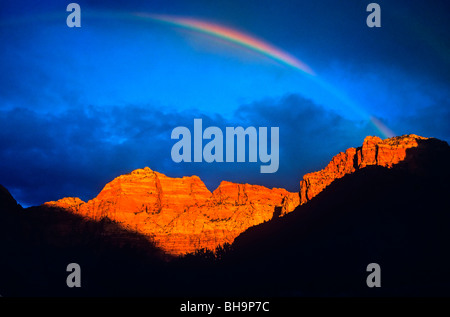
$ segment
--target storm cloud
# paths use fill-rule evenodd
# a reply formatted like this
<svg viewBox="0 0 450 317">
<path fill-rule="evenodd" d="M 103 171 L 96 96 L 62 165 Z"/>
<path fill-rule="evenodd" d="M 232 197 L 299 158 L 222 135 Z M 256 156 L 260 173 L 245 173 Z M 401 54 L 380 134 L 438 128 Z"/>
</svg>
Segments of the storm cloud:
<svg viewBox="0 0 450 317">
<path fill-rule="evenodd" d="M 337 152 L 361 143 L 365 135 L 376 132 L 368 124 L 349 121 L 332 112 L 328 111 L 297 95 L 290 95 L 277 99 L 268 99 L 240 106 L 233 117 L 227 119 L 220 115 L 205 115 L 195 111 L 175 112 L 165 112 L 151 106 L 103 107 L 92 106 L 75 108 L 55 114 L 38 112 L 23 108 L 17 108 L 0 112 L 0 145 L 0 158 L 1 162 L 0 177 L 3 183 L 23 205 L 34 205 L 68 196 L 77 196 L 86 200 L 95 197 L 104 185 L 118 175 L 146 166 L 173 177 L 178 177 L 195 174 L 201 177 L 212 191 L 223 180 L 253 183 L 274 187 L 285 187 L 291 190 L 297 190 L 298 182 L 303 174 L 319 168 Z M 216 126 L 224 130 L 228 126 L 280 127 L 280 168 L 275 174 L 259 174 L 259 163 L 174 163 L 169 154 L 175 141 L 170 138 L 171 132 L 177 125 L 192 128 L 194 118 L 203 118 L 203 127 Z"/>
</svg>

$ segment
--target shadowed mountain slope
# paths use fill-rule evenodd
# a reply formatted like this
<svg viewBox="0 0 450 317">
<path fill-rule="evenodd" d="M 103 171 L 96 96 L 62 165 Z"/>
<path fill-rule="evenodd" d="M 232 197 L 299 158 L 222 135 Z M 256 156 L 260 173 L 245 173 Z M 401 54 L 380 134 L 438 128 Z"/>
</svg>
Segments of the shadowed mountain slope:
<svg viewBox="0 0 450 317">
<path fill-rule="evenodd" d="M 43 207 L 32 207 L 25 209 L 18 205 L 6 189 L 0 187 L 0 292 L 1 296 L 61 296 L 120 295 L 135 294 L 134 289 L 120 286 L 131 286 L 127 281 L 132 280 L 137 289 L 143 289 L 145 285 L 140 285 L 139 273 L 146 272 L 153 281 L 161 286 L 161 290 L 154 290 L 154 294 L 164 291 L 165 263 L 170 257 L 163 252 L 147 237 L 126 229 L 107 218 L 97 221 L 90 220 L 70 213 L 63 209 Z M 78 289 L 66 287 L 66 279 L 69 274 L 66 270 L 68 263 L 78 263 L 82 269 L 82 287 Z"/>
<path fill-rule="evenodd" d="M 450 203 L 448 198 L 450 188 L 448 180 L 450 176 L 450 148 L 445 142 L 431 139 L 419 141 L 418 147 L 407 150 L 405 159 L 391 167 L 369 166 L 336 180 L 307 203 L 298 207 L 295 211 L 282 218 L 250 228 L 235 240 L 234 251 L 229 260 L 238 267 L 241 277 L 245 276 L 251 286 L 248 291 L 260 292 L 264 294 L 285 295 L 354 296 L 389 295 L 450 295 L 450 275 L 448 271 L 450 260 L 448 249 L 450 242 Z M 381 266 L 382 288 L 373 289 L 366 286 L 366 279 L 369 274 L 366 270 L 367 265 L 374 262 Z"/>
</svg>

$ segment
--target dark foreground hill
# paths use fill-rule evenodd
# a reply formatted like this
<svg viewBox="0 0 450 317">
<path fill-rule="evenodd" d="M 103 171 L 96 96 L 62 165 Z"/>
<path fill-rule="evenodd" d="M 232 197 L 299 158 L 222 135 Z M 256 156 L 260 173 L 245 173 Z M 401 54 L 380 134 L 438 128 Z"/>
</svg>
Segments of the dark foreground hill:
<svg viewBox="0 0 450 317">
<path fill-rule="evenodd" d="M 450 151 L 447 144 L 432 139 L 436 146 L 418 148 L 408 155 L 416 157 L 413 165 L 402 162 L 390 169 L 377 166 L 369 166 L 336 180 L 316 197 L 284 217 L 249 229 L 235 240 L 232 258 L 233 265 L 238 266 L 241 277 L 246 277 L 250 289 L 266 294 L 280 295 L 335 296 L 345 295 L 354 296 L 405 296 L 450 295 L 450 254 L 448 250 L 450 243 L 450 203 L 449 199 Z M 366 270 L 368 263 L 378 263 L 381 268 L 381 288 L 374 289 L 366 286 L 366 279 L 369 274 Z"/>
<path fill-rule="evenodd" d="M 164 264 L 169 258 L 146 237 L 124 229 L 116 223 L 106 218 L 96 222 L 70 213 L 63 209 L 43 207 L 34 207 L 23 209 L 14 199 L 4 187 L 0 185 L 0 295 L 5 296 L 100 296 L 136 294 L 132 288 L 125 288 L 121 286 L 130 286 L 129 281 L 134 280 L 138 289 L 140 284 L 139 272 L 149 270 L 149 276 L 158 284 L 164 286 L 163 282 L 165 269 Z M 70 272 L 65 272 L 69 263 L 77 263 L 81 266 L 82 288 L 69 288 L 65 281 Z"/>
</svg>

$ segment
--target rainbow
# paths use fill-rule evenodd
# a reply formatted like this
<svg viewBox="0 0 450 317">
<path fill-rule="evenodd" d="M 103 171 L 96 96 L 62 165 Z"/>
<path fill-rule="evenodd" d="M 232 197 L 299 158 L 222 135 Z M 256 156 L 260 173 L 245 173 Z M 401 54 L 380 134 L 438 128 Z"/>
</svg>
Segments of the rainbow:
<svg viewBox="0 0 450 317">
<path fill-rule="evenodd" d="M 311 79 L 318 84 L 334 94 L 337 98 L 346 104 L 355 111 L 365 118 L 369 118 L 369 122 L 378 129 L 384 137 L 391 137 L 395 135 L 385 124 L 378 119 L 370 115 L 365 111 L 356 105 L 343 94 L 333 87 L 318 77 L 310 67 L 293 56 L 270 44 L 247 34 L 233 29 L 201 20 L 185 17 L 179 17 L 164 15 L 138 12 L 133 15 L 142 18 L 149 19 L 192 30 L 220 38 L 250 49 L 302 72 L 312 76 Z"/>
<path fill-rule="evenodd" d="M 368 118 L 370 123 L 377 128 L 384 137 L 391 137 L 395 135 L 387 126 L 378 119 L 368 114 L 362 109 L 356 105 L 343 94 L 334 87 L 330 85 L 315 75 L 314 71 L 307 65 L 291 55 L 268 43 L 242 32 L 230 28 L 196 19 L 185 17 L 179 17 L 164 15 L 143 13 L 139 12 L 134 14 L 135 16 L 169 24 L 207 34 L 229 41 L 250 49 L 302 72 L 311 75 L 312 80 L 332 93 L 339 99 L 363 117 Z"/>
<path fill-rule="evenodd" d="M 396 135 L 395 134 L 391 129 L 390 129 L 382 122 L 378 118 L 371 116 L 370 118 L 370 122 L 377 128 L 384 137 L 390 138 Z"/>
<path fill-rule="evenodd" d="M 164 15 L 141 13 L 135 13 L 136 16 L 147 18 L 157 21 L 168 23 L 177 26 L 182 27 L 200 32 L 224 39 L 250 49 L 266 56 L 310 75 L 315 75 L 312 69 L 307 65 L 296 58 L 276 47 L 254 37 L 230 28 L 207 22 L 190 18 L 168 16 Z"/>
<path fill-rule="evenodd" d="M 345 93 L 327 82 L 319 76 L 307 65 L 293 56 L 274 46 L 264 41 L 239 31 L 213 23 L 187 17 L 180 17 L 165 15 L 140 12 L 104 12 L 93 11 L 84 13 L 84 17 L 114 19 L 135 20 L 138 18 L 160 22 L 196 31 L 229 41 L 250 49 L 303 73 L 308 75 L 311 80 L 334 95 L 335 97 L 362 117 L 367 120 L 385 137 L 391 137 L 396 134 L 391 130 L 381 121 L 368 113 L 361 107 L 348 98 Z M 21 18 L 7 19 L 0 21 L 0 25 L 24 23 L 28 23 L 34 19 L 38 21 L 45 20 L 54 20 L 60 18 L 60 14 L 52 13 L 36 15 Z"/>
</svg>

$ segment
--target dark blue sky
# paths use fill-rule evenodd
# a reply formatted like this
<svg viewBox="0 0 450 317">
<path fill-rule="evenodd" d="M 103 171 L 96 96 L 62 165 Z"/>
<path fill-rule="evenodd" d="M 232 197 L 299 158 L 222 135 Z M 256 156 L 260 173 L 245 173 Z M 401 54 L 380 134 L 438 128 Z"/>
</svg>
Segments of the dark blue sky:
<svg viewBox="0 0 450 317">
<path fill-rule="evenodd" d="M 449 120 L 450 116 L 450 26 L 448 1 L 376 1 L 381 7 L 381 28 L 367 28 L 367 1 L 80 1 L 82 28 L 66 27 L 66 3 L 59 1 L 1 1 L 0 6 L 0 85 L 0 180 L 25 207 L 68 196 L 78 196 L 84 200 L 94 198 L 104 184 L 120 174 L 146 166 L 170 176 L 199 175 L 212 191 L 221 180 L 254 183 L 296 191 L 302 175 L 324 167 L 334 154 L 352 146 L 359 146 L 367 134 L 385 137 L 369 120 L 371 116 L 378 118 L 397 135 L 410 133 L 450 140 Z M 280 128 L 280 168 L 276 174 L 259 174 L 260 163 L 173 163 L 169 152 L 175 141 L 170 139 L 172 129 L 181 125 L 192 128 L 194 118 L 202 118 L 204 127 L 215 125 L 225 130 L 225 126 L 276 126 Z M 193 18 L 226 26 L 259 38 L 299 59 L 315 71 L 316 77 L 311 77 L 249 49 L 199 32 L 136 17 L 135 12 L 159 14 Z"/>
</svg>

